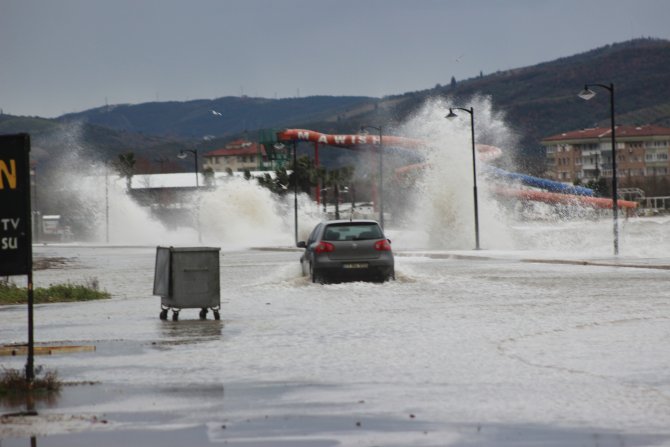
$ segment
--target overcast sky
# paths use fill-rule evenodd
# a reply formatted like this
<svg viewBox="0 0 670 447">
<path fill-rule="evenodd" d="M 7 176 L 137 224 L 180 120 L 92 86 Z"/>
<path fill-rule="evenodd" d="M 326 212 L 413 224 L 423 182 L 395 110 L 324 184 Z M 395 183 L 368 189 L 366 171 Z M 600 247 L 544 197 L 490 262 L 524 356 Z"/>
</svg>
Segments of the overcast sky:
<svg viewBox="0 0 670 447">
<path fill-rule="evenodd" d="M 243 95 L 276 98 L 318 95 L 358 95 L 379 97 L 448 84 L 452 76 L 459 80 L 496 71 L 532 65 L 638 37 L 670 38 L 670 0 L 221 0 L 0 0 L 0 109 L 9 114 L 50 117 L 109 104 L 196 99 Z"/>
</svg>

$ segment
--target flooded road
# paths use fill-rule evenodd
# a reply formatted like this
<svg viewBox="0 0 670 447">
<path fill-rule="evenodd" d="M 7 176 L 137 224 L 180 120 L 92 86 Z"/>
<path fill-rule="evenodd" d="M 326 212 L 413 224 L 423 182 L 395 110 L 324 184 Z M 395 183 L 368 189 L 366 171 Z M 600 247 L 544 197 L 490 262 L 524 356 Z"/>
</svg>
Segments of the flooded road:
<svg viewBox="0 0 670 447">
<path fill-rule="evenodd" d="M 0 447 L 28 445 L 32 435 L 38 445 L 118 445 L 123 442 L 146 445 L 319 446 L 410 446 L 591 445 L 595 446 L 670 445 L 670 356 L 666 353 L 670 332 L 670 273 L 662 269 L 528 262 L 532 255 L 485 251 L 474 254 L 398 251 L 397 280 L 386 284 L 352 283 L 316 285 L 300 275 L 299 252 L 288 250 L 221 251 L 221 321 L 199 320 L 197 309 L 183 309 L 178 322 L 159 320 L 160 298 L 152 295 L 155 247 L 36 246 L 35 257 L 64 257 L 65 265 L 35 272 L 36 287 L 58 282 L 95 280 L 114 297 L 106 301 L 35 306 L 37 343 L 95 345 L 95 351 L 36 357 L 36 365 L 56 370 L 69 385 L 54 399 L 35 403 L 39 416 L 3 418 L 0 427 Z M 0 339 L 4 344 L 26 342 L 25 306 L 0 307 Z M 23 368 L 26 357 L 0 357 L 4 368 Z M 22 407 L 0 400 L 0 414 L 20 411 Z"/>
</svg>

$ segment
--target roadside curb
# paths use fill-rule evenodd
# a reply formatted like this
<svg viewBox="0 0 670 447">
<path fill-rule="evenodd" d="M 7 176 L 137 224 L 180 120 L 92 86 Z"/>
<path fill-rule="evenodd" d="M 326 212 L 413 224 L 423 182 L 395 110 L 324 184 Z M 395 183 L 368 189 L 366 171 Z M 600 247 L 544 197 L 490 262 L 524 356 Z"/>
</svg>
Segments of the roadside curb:
<svg viewBox="0 0 670 447">
<path fill-rule="evenodd" d="M 534 263 L 557 264 L 579 265 L 590 266 L 615 267 L 626 268 L 649 269 L 670 270 L 670 265 L 659 265 L 641 264 L 619 263 L 609 262 L 576 260 L 572 261 L 568 260 L 544 259 L 521 259 L 520 262 Z"/>
<path fill-rule="evenodd" d="M 396 252 L 395 255 L 401 257 L 421 256 L 436 259 L 478 260 L 502 260 L 515 261 L 525 263 L 530 263 L 574 265 L 608 267 L 648 269 L 665 270 L 670 270 L 670 265 L 660 264 L 656 265 L 650 264 L 635 264 L 627 262 L 622 263 L 603 261 L 575 260 L 530 258 L 516 258 L 468 255 L 449 253 L 411 252 Z"/>
</svg>

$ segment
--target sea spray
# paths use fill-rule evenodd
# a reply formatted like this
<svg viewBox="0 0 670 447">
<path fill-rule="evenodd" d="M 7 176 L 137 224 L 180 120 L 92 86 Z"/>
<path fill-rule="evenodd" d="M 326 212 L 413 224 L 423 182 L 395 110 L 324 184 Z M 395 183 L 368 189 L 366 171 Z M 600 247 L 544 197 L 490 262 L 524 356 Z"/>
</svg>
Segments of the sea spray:
<svg viewBox="0 0 670 447">
<path fill-rule="evenodd" d="M 472 249 L 475 245 L 474 204 L 474 182 L 472 166 L 472 144 L 469 112 L 456 110 L 457 118 L 452 121 L 445 119 L 450 107 L 457 107 L 443 99 L 431 99 L 427 103 L 398 130 L 404 135 L 425 141 L 426 145 L 422 150 L 425 160 L 425 167 L 418 179 L 411 201 L 404 202 L 413 210 L 408 214 L 414 217 L 410 223 L 416 230 L 414 244 L 443 249 Z M 501 215 L 504 211 L 492 196 L 487 177 L 481 175 L 482 161 L 477 161 L 477 172 L 479 228 L 481 244 L 489 248 L 509 248 L 506 226 L 501 224 Z M 502 115 L 493 113 L 489 98 L 476 97 L 467 102 L 474 108 L 475 143 L 503 147 L 513 144 L 513 136 L 506 127 Z M 507 157 L 498 162 L 505 162 Z"/>
<path fill-rule="evenodd" d="M 280 196 L 259 185 L 255 179 L 246 180 L 238 177 L 229 177 L 220 182 L 216 189 L 198 192 L 201 231 L 205 240 L 213 242 L 225 247 L 294 246 L 294 198 L 292 192 Z M 322 218 L 315 203 L 304 194 L 298 194 L 298 227 L 300 240 L 305 240 L 314 224 Z"/>
<path fill-rule="evenodd" d="M 119 245 L 219 245 L 227 249 L 269 245 L 294 246 L 294 221 L 293 194 L 275 195 L 252 179 L 248 180 L 233 177 L 225 178 L 213 189 L 203 188 L 185 194 L 185 199 L 169 204 L 140 205 L 127 188 L 127 179 L 119 176 L 115 168 L 116 159 L 103 160 L 90 149 L 82 144 L 82 124 L 74 122 L 61 126 L 58 131 L 45 137 L 57 142 L 62 149 L 52 160 L 47 191 L 42 191 L 43 205 L 61 215 L 63 224 L 71 230 L 71 238 L 67 241 Z M 299 239 L 304 240 L 314 226 L 322 217 L 315 204 L 304 194 L 298 194 Z M 138 182 L 136 177 L 132 182 L 136 188 Z M 169 208 L 157 213 L 161 206 Z"/>
<path fill-rule="evenodd" d="M 51 146 L 60 148 L 58 152 L 53 154 L 45 178 L 40 178 L 39 202 L 40 210 L 44 215 L 44 210 L 61 216 L 61 224 L 64 237 L 60 240 L 91 243 L 132 244 L 154 244 L 169 232 L 165 226 L 151 217 L 150 212 L 129 198 L 126 188 L 126 181 L 117 176 L 113 167 L 114 160 L 104 160 L 100 154 L 82 144 L 83 125 L 77 121 L 61 124 L 57 130 L 39 138 L 43 140 L 48 139 Z"/>
<path fill-rule="evenodd" d="M 72 227 L 75 241 L 127 245 L 218 245 L 225 250 L 261 246 L 294 246 L 294 194 L 274 195 L 254 181 L 232 178 L 219 182 L 214 189 L 202 188 L 191 193 L 180 212 L 186 219 L 158 218 L 152 207 L 139 205 L 127 190 L 125 180 L 116 174 L 110 160 L 96 161 L 93 150 L 80 144 L 82 128 L 76 123 L 63 126 L 59 132 L 45 137 L 63 149 L 54 157 L 51 174 L 40 179 L 44 187 L 39 192 L 40 206 L 52 213 L 61 214 L 65 223 Z M 474 210 L 470 120 L 467 112 L 455 110 L 459 117 L 452 121 L 444 119 L 450 107 L 474 107 L 475 143 L 492 145 L 502 149 L 503 156 L 491 162 L 511 172 L 517 172 L 510 156 L 519 150 L 516 137 L 502 114 L 495 112 L 488 97 L 475 97 L 465 100 L 430 99 L 400 127 L 389 132 L 426 141 L 426 147 L 420 149 L 426 168 L 415 172 L 416 181 L 413 187 L 384 187 L 385 201 L 392 213 L 386 223 L 396 249 L 428 248 L 470 250 L 474 248 Z M 552 205 L 499 198 L 493 191 L 500 180 L 489 177 L 483 168 L 486 162 L 477 162 L 479 224 L 481 247 L 486 250 L 521 250 L 565 257 L 611 257 L 613 236 L 611 211 Z M 620 214 L 620 254 L 629 257 L 666 257 L 670 247 L 670 218 L 628 218 Z M 298 240 L 305 240 L 316 223 L 325 217 L 309 195 L 299 193 L 298 197 Z M 361 154 L 364 162 L 358 163 L 356 177 L 375 178 L 376 154 Z M 398 159 L 385 150 L 385 167 L 390 169 Z M 385 179 L 392 180 L 393 172 L 388 172 Z"/>
</svg>

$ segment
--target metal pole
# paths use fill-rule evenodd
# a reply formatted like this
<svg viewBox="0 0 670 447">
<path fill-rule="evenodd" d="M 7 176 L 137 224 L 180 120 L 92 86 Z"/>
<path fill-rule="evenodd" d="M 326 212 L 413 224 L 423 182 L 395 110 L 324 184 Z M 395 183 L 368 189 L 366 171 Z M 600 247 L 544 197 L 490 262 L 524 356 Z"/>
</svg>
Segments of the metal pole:
<svg viewBox="0 0 670 447">
<path fill-rule="evenodd" d="M 361 126 L 361 130 L 363 133 L 367 129 L 373 129 L 378 131 L 379 135 L 379 176 L 378 195 L 377 199 L 379 203 L 379 215 L 380 213 L 379 222 L 383 231 L 384 227 L 384 216 L 383 183 L 383 143 L 382 126 L 377 127 L 375 126 Z"/>
<path fill-rule="evenodd" d="M 194 154 L 195 166 L 196 186 L 197 190 L 199 188 L 199 184 L 198 165 L 198 154 L 197 149 L 192 151 Z"/>
<path fill-rule="evenodd" d="M 108 179 L 108 161 L 105 164 L 105 239 L 106 243 L 109 243 L 109 202 Z"/>
<path fill-rule="evenodd" d="M 589 87 L 594 86 L 603 88 L 609 91 L 610 95 L 611 140 L 612 174 L 612 199 L 613 235 L 614 255 L 619 255 L 619 245 L 618 241 L 619 237 L 618 222 L 618 207 L 617 168 L 616 164 L 617 160 L 616 151 L 616 135 L 615 120 L 614 97 L 614 83 L 608 85 L 602 84 L 585 84 L 584 90 L 577 95 L 584 100 L 589 100 L 596 95 Z"/>
<path fill-rule="evenodd" d="M 315 198 L 318 206 L 321 202 L 321 180 L 318 174 L 317 174 L 315 194 Z M 314 165 L 317 170 L 317 173 L 320 165 L 319 156 L 319 145 L 318 141 L 314 143 Z"/>
<path fill-rule="evenodd" d="M 27 253 L 27 264 L 28 268 L 27 279 L 28 311 L 28 351 L 26 367 L 26 381 L 30 383 L 35 379 L 34 363 L 34 305 L 33 282 L 33 261 L 32 238 L 32 228 L 28 229 L 26 242 L 29 249 Z M 32 215 L 31 212 L 32 206 L 31 202 L 30 179 L 28 179 L 28 193 L 26 199 L 26 213 L 30 220 L 29 224 L 32 227 Z M 24 144 L 27 150 L 25 154 L 26 167 L 29 168 L 30 137 L 27 135 Z"/>
<path fill-rule="evenodd" d="M 32 202 L 31 219 L 31 231 L 33 232 L 34 240 L 39 242 L 41 238 L 40 231 L 40 222 L 41 224 L 40 214 L 38 206 L 37 187 L 37 167 L 30 168 L 31 187 L 31 191 L 33 195 Z"/>
<path fill-rule="evenodd" d="M 451 119 L 458 117 L 452 110 L 460 110 L 469 113 L 471 118 L 471 133 L 472 155 L 473 179 L 474 216 L 475 238 L 475 249 L 480 250 L 479 226 L 478 211 L 477 175 L 476 170 L 476 154 L 475 137 L 474 114 L 474 107 L 467 108 L 455 107 L 450 107 L 448 115 L 444 118 Z"/>
<path fill-rule="evenodd" d="M 34 306 L 33 283 L 33 277 L 32 266 L 29 272 L 27 280 L 28 291 L 27 289 L 28 297 L 28 352 L 26 368 L 26 381 L 31 382 L 35 379 L 34 366 Z"/>
<path fill-rule="evenodd" d="M 480 250 L 479 226 L 478 211 L 478 200 L 477 183 L 476 160 L 475 137 L 474 114 L 474 110 L 472 106 L 469 110 L 471 117 L 471 130 L 472 152 L 473 180 L 474 211 L 475 238 L 476 244 L 475 250 Z"/>
<path fill-rule="evenodd" d="M 321 194 L 322 192 L 321 198 L 323 206 L 323 213 L 326 214 L 327 212 L 327 188 L 325 187 L 321 189 Z M 325 178 L 323 184 L 325 185 Z M 325 177 L 325 172 L 324 175 Z"/>
<path fill-rule="evenodd" d="M 610 83 L 609 87 L 610 97 L 611 129 L 612 166 L 612 195 L 613 217 L 613 228 L 614 250 L 614 255 L 619 255 L 619 247 L 618 240 L 619 236 L 618 225 L 618 193 L 617 182 L 616 147 L 615 124 L 614 99 L 614 84 Z"/>
<path fill-rule="evenodd" d="M 295 140 L 293 143 L 293 165 L 294 187 L 294 233 L 295 243 L 298 244 L 298 188 L 297 165 L 297 143 Z"/>
<path fill-rule="evenodd" d="M 198 194 L 196 197 L 196 223 L 198 235 L 198 242 L 201 243 L 202 241 L 202 236 L 200 218 L 200 210 L 199 212 L 200 204 L 200 198 Z M 189 150 L 189 151 L 194 154 L 194 168 L 196 183 L 196 195 L 199 191 L 199 184 L 198 161 L 198 153 L 197 149 Z"/>
<path fill-rule="evenodd" d="M 380 225 L 383 231 L 384 229 L 384 214 L 383 175 L 383 153 L 382 128 L 380 125 L 378 128 L 380 141 L 379 139 L 379 193 Z"/>
<path fill-rule="evenodd" d="M 199 212 L 200 204 L 200 199 L 199 194 L 196 198 L 196 223 L 198 234 L 198 242 L 201 243 L 202 241 L 202 236 L 200 218 L 200 210 Z M 199 191 L 199 184 L 198 161 L 198 153 L 197 149 L 190 150 L 194 155 L 194 168 L 196 183 L 196 195 Z"/>
</svg>

